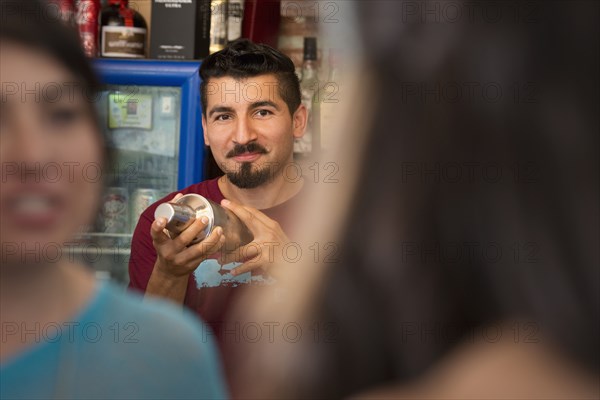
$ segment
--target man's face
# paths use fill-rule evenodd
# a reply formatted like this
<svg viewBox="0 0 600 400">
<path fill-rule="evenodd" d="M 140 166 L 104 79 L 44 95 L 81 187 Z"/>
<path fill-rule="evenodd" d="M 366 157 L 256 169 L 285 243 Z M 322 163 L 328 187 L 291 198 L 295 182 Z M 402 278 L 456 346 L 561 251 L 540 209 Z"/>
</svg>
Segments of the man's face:
<svg viewBox="0 0 600 400">
<path fill-rule="evenodd" d="M 254 188 L 268 182 L 292 160 L 294 138 L 302 137 L 306 125 L 307 115 L 306 109 L 301 105 L 292 117 L 286 104 L 280 95 L 278 81 L 275 75 L 268 74 L 240 80 L 231 77 L 213 78 L 208 82 L 206 111 L 202 119 L 205 143 L 210 147 L 216 161 L 232 183 L 241 188 Z"/>
</svg>

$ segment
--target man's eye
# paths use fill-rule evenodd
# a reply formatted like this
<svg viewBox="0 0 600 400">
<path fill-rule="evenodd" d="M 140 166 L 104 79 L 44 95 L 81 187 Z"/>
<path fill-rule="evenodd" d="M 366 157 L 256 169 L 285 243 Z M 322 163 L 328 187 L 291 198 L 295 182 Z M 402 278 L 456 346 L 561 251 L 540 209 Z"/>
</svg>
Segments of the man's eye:
<svg viewBox="0 0 600 400">
<path fill-rule="evenodd" d="M 231 119 L 229 115 L 225 114 L 221 114 L 223 115 L 219 115 L 214 119 L 218 121 L 223 121 Z"/>
<path fill-rule="evenodd" d="M 268 110 L 259 110 L 255 113 L 258 115 L 264 117 L 272 114 L 272 112 Z"/>
</svg>

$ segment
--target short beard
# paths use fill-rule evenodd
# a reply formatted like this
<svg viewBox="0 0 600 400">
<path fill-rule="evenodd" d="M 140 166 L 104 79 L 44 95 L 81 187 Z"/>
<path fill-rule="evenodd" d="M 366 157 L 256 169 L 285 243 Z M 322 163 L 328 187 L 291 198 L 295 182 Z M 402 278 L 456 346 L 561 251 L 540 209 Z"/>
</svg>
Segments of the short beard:
<svg viewBox="0 0 600 400">
<path fill-rule="evenodd" d="M 241 189 L 252 189 L 272 181 L 273 177 L 272 170 L 268 167 L 253 169 L 252 163 L 248 162 L 245 162 L 241 164 L 239 169 L 227 172 L 226 175 L 230 182 Z"/>
</svg>

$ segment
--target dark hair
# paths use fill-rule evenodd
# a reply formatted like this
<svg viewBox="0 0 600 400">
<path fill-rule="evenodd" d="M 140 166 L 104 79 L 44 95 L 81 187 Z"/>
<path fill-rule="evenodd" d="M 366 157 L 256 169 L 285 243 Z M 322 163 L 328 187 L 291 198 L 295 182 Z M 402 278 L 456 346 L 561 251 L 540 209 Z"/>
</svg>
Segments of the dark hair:
<svg viewBox="0 0 600 400">
<path fill-rule="evenodd" d="M 400 23 L 403 2 L 359 2 L 365 50 L 377 88 L 365 156 L 349 216 L 361 215 L 346 226 L 336 264 L 330 266 L 312 317 L 336 326 L 334 343 L 316 344 L 305 358 L 319 361 L 302 369 L 308 378 L 295 377 L 295 385 L 284 388 L 295 397 L 342 398 L 387 383 L 407 383 L 422 376 L 462 341 L 468 341 L 474 328 L 506 321 L 527 321 L 516 340 L 539 339 L 591 371 L 599 371 L 598 186 L 599 113 L 598 2 L 569 2 L 569 7 L 549 1 L 527 4 L 536 14 L 515 23 L 507 17 L 497 23 Z M 493 101 L 481 94 L 447 98 L 437 84 L 446 82 L 455 88 L 456 83 L 493 83 L 504 88 L 503 96 Z M 496 167 L 493 176 L 481 175 L 486 166 Z M 462 178 L 456 181 L 456 165 L 463 167 Z M 473 176 L 469 175 L 467 164 L 478 166 Z M 471 244 L 458 255 L 455 248 Z M 444 165 L 452 173 L 444 178 Z"/>
<path fill-rule="evenodd" d="M 207 98 L 207 86 L 210 78 L 231 77 L 235 79 L 241 79 L 268 74 L 274 74 L 278 81 L 279 94 L 287 105 L 291 116 L 295 112 L 301 103 L 301 97 L 299 80 L 295 72 L 295 67 L 291 59 L 279 51 L 265 44 L 257 44 L 245 39 L 238 39 L 224 49 L 209 56 L 203 60 L 200 70 L 202 81 L 200 89 L 203 112 L 206 116 Z"/>
</svg>

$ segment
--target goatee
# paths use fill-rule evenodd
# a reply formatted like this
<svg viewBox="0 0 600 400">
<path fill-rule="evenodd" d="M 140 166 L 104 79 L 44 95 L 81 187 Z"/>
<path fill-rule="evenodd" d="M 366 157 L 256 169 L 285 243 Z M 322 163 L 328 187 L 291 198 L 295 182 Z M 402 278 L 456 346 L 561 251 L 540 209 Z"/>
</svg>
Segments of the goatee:
<svg viewBox="0 0 600 400">
<path fill-rule="evenodd" d="M 237 171 L 232 171 L 226 172 L 228 179 L 236 186 L 242 189 L 250 189 L 255 188 L 270 181 L 272 178 L 271 169 L 267 166 L 263 168 L 259 166 L 253 169 L 253 164 L 249 162 L 243 162 Z M 269 152 L 262 146 L 255 142 L 250 142 L 249 144 L 243 145 L 236 144 L 234 148 L 225 156 L 228 158 L 232 158 L 239 155 L 254 153 L 262 154 L 266 154 Z"/>
<path fill-rule="evenodd" d="M 226 175 L 230 182 L 241 189 L 253 189 L 271 181 L 272 177 L 271 169 L 267 167 L 254 169 L 252 163 L 248 162 L 243 162 L 237 171 L 230 171 L 226 173 Z"/>
</svg>

